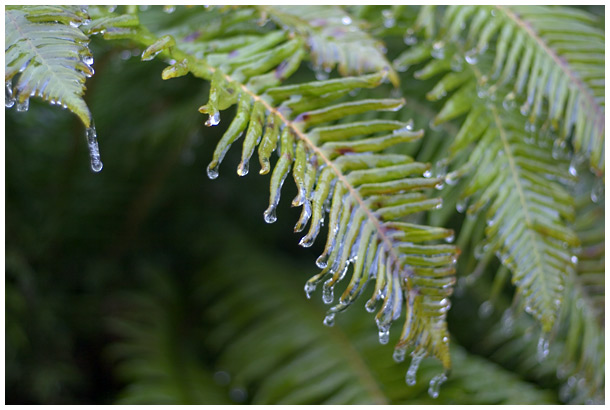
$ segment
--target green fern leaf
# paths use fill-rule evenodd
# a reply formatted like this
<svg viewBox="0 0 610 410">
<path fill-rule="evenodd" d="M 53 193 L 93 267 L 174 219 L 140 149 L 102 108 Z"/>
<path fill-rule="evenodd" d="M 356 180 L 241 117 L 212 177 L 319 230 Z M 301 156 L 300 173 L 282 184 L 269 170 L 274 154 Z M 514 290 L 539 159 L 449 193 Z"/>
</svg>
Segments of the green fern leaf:
<svg viewBox="0 0 610 410">
<path fill-rule="evenodd" d="M 493 89 L 514 82 L 514 92 L 527 97 L 520 109 L 523 114 L 528 114 L 531 124 L 541 119 L 543 111 L 542 102 L 546 99 L 549 107 L 546 118 L 555 129 L 561 128 L 561 139 L 567 138 L 574 127 L 573 145 L 577 152 L 588 157 L 591 165 L 600 177 L 604 171 L 604 142 L 605 124 L 604 65 L 605 37 L 603 31 L 591 25 L 596 19 L 588 13 L 571 8 L 540 6 L 449 6 L 446 12 L 444 21 L 445 33 L 441 36 L 452 42 L 457 41 L 461 33 L 460 27 L 466 24 L 470 26 L 466 40 L 466 46 L 471 48 L 467 53 L 468 60 L 474 63 L 487 48 L 494 44 L 494 63 L 488 74 L 494 83 Z"/>
<path fill-rule="evenodd" d="M 89 39 L 76 26 L 82 24 L 87 15 L 75 7 L 49 6 L 24 6 L 8 8 L 5 13 L 5 61 L 6 107 L 16 105 L 17 110 L 27 110 L 30 97 L 36 96 L 54 104 L 58 104 L 75 113 L 87 128 L 92 124 L 91 114 L 82 97 L 85 90 L 85 80 L 93 74 L 93 59 L 87 46 Z M 17 76 L 17 82 L 12 85 L 12 80 Z"/>
</svg>

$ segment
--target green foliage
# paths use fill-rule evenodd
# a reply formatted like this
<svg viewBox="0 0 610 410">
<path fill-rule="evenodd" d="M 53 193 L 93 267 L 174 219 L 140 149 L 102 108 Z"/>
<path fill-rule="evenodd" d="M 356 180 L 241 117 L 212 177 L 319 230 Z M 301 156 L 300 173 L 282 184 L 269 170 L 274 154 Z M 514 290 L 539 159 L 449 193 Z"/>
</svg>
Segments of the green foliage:
<svg viewBox="0 0 610 410">
<path fill-rule="evenodd" d="M 185 136 L 167 142 L 163 136 L 197 128 L 189 110 L 206 114 L 206 135 L 222 129 L 207 170 L 208 178 L 217 179 L 222 161 L 238 161 L 237 175 L 246 176 L 256 150 L 261 175 L 270 174 L 269 199 L 264 221 L 279 222 L 281 193 L 296 193 L 291 206 L 302 208 L 293 232 L 306 232 L 298 244 L 322 252 L 315 262 L 321 271 L 304 283 L 307 299 L 322 281 L 322 302 L 332 305 L 336 288 L 341 295 L 327 312 L 323 323 L 334 328 L 319 327 L 318 306 L 294 295 L 293 282 L 276 273 L 288 269 L 257 257 L 256 251 L 241 259 L 224 255 L 233 242 L 217 233 L 223 244 L 213 262 L 202 262 L 190 242 L 183 252 L 208 274 L 195 269 L 182 282 L 171 279 L 170 269 L 144 270 L 155 284 L 139 283 L 118 303 L 128 308 L 109 314 L 113 334 L 119 337 L 110 354 L 120 360 L 119 375 L 128 385 L 121 394 L 123 403 L 359 403 L 425 403 L 422 392 L 443 403 L 537 403 L 553 401 L 547 392 L 555 390 L 563 403 L 603 402 L 603 271 L 603 200 L 604 144 L 604 32 L 596 27 L 599 19 L 585 11 L 564 7 L 419 6 L 374 6 L 120 7 L 10 6 L 6 11 L 6 105 L 24 111 L 31 96 L 63 104 L 84 123 L 93 171 L 102 169 L 91 112 L 83 100 L 85 78 L 93 73 L 89 41 L 107 48 L 106 61 L 129 58 L 136 46 L 146 72 L 153 66 L 170 85 L 190 84 L 171 105 L 142 120 L 158 145 L 153 154 L 164 158 L 142 192 L 149 199 L 189 142 Z M 403 367 L 389 364 L 387 350 L 377 344 L 359 309 L 336 316 L 361 299 L 367 285 L 374 289 L 364 308 L 375 315 L 379 343 L 389 344 L 391 323 L 404 319 L 403 333 L 392 337 L 395 362 L 411 356 L 405 387 Z M 127 250 L 143 218 L 145 199 L 131 204 L 127 234 L 116 249 Z M 11 276 L 11 317 L 24 317 L 21 273 Z M 131 86 L 122 83 L 114 76 L 118 91 L 105 95 L 97 112 L 102 117 L 117 116 L 108 101 Z M 8 323 L 14 344 L 26 352 L 20 320 Z M 27 272 L 20 252 L 13 251 L 13 271 Z M 473 321 L 471 296 L 486 301 Z M 136 169 L 115 164 L 118 181 Z M 229 148 L 243 137 L 240 160 Z M 499 325 L 481 327 L 491 312 Z M 453 302 L 459 305 L 452 322 L 446 318 Z M 425 383 L 414 383 L 419 363 Z M 203 82 L 207 99 L 194 89 Z M 531 338 L 532 329 L 541 327 L 540 338 Z M 187 312 L 203 312 L 203 318 L 187 316 Z M 197 174 L 183 184 L 188 190 Z M 314 240 L 323 233 L 325 246 Z M 132 157 L 143 155 L 134 145 Z M 123 209 L 118 200 L 109 209 Z"/>
</svg>

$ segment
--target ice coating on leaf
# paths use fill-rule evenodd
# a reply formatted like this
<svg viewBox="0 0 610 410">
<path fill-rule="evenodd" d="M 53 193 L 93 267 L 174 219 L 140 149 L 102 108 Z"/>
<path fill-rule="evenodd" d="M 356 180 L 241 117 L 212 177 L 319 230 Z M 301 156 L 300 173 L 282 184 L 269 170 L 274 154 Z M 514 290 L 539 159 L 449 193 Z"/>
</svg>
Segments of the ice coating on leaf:
<svg viewBox="0 0 610 410">
<path fill-rule="evenodd" d="M 425 351 L 416 351 L 411 354 L 412 358 L 411 362 L 406 374 L 406 385 L 412 386 L 416 384 L 416 377 L 419 366 L 421 362 L 425 356 Z"/>
<path fill-rule="evenodd" d="M 97 135 L 96 130 L 94 125 L 86 129 L 86 135 L 88 147 L 90 158 L 91 167 L 92 171 L 96 172 L 100 172 L 103 167 L 101 160 L 97 139 Z"/>
<path fill-rule="evenodd" d="M 440 390 L 440 386 L 447 380 L 447 378 L 446 374 L 442 373 L 441 374 L 434 376 L 431 380 L 429 384 L 428 394 L 429 394 L 431 398 L 435 399 L 438 398 Z"/>
</svg>

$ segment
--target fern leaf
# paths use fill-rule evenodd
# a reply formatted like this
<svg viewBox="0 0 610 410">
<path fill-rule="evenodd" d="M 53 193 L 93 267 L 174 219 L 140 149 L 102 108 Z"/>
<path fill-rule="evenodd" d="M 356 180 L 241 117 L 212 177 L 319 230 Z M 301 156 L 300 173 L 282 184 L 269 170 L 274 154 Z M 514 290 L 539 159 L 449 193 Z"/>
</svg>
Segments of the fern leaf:
<svg viewBox="0 0 610 410">
<path fill-rule="evenodd" d="M 16 105 L 17 110 L 27 110 L 30 97 L 37 96 L 47 101 L 67 108 L 78 116 L 86 127 L 90 127 L 92 121 L 90 112 L 82 97 L 85 90 L 85 80 L 93 74 L 93 58 L 87 46 L 90 39 L 77 28 L 86 19 L 86 14 L 75 7 L 51 6 L 24 6 L 8 8 L 5 13 L 5 61 L 6 107 Z M 14 77 L 18 77 L 16 83 L 12 84 Z"/>
<path fill-rule="evenodd" d="M 336 66 L 342 76 L 362 74 L 387 70 L 390 81 L 397 87 L 399 83 L 399 79 L 391 64 L 387 59 L 381 43 L 359 28 L 350 15 L 339 7 L 335 6 L 260 6 L 261 11 L 282 25 L 286 25 L 307 38 L 307 44 L 312 57 L 312 62 L 314 66 L 328 73 Z"/>
<path fill-rule="evenodd" d="M 319 233 L 325 214 L 329 212 L 329 231 L 324 253 L 316 262 L 323 270 L 306 284 L 309 295 L 318 283 L 326 278 L 322 299 L 331 304 L 334 285 L 344 278 L 350 265 L 355 265 L 351 281 L 338 304 L 329 310 L 325 322 L 332 326 L 335 315 L 353 302 L 369 280 L 375 280 L 374 294 L 369 303 L 370 311 L 382 300 L 376 319 L 381 343 L 387 343 L 391 323 L 398 318 L 406 304 L 407 318 L 397 350 L 404 353 L 407 348 L 416 348 L 415 356 L 434 355 L 449 369 L 449 338 L 445 320 L 454 281 L 454 266 L 458 252 L 454 246 L 435 244 L 440 239 L 452 240 L 453 231 L 406 223 L 404 219 L 415 213 L 441 207 L 440 199 L 426 199 L 423 190 L 438 185 L 442 180 L 431 177 L 428 164 L 415 163 L 409 156 L 382 153 L 387 147 L 421 138 L 423 131 L 413 131 L 407 123 L 378 120 L 364 122 L 350 119 L 369 113 L 398 110 L 405 101 L 392 99 L 367 99 L 343 102 L 340 97 L 355 89 L 376 87 L 391 74 L 389 69 L 367 75 L 284 86 L 282 82 L 297 70 L 306 53 L 302 39 L 289 36 L 278 30 L 259 35 L 256 40 L 250 38 L 243 47 L 227 49 L 224 58 L 200 59 L 185 52 L 179 39 L 155 36 L 142 26 L 132 38 L 148 45 L 142 57 L 159 54 L 166 55 L 177 61 L 164 72 L 164 79 L 190 72 L 199 77 L 211 80 L 209 101 L 199 109 L 209 117 L 205 125 L 214 126 L 220 122 L 220 111 L 237 104 L 235 117 L 219 142 L 208 167 L 208 177 L 218 178 L 219 167 L 231 145 L 245 134 L 238 174 L 244 176 L 249 170 L 248 163 L 257 145 L 262 175 L 271 172 L 269 208 L 264 212 L 265 222 L 274 222 L 282 186 L 291 171 L 298 191 L 292 206 L 302 206 L 302 213 L 295 227 L 297 233 L 309 225 L 309 230 L 299 243 L 303 246 L 311 246 Z M 270 156 L 277 148 L 279 158 L 272 171 L 270 164 Z M 219 36 L 209 41 L 220 41 L 224 36 Z"/>
<path fill-rule="evenodd" d="M 561 120 L 561 139 L 567 138 L 574 127 L 572 143 L 577 152 L 589 158 L 591 167 L 601 176 L 604 171 L 604 140 L 605 124 L 604 65 L 605 37 L 603 31 L 593 27 L 594 17 L 585 12 L 563 7 L 530 6 L 450 6 L 445 14 L 444 26 L 447 40 L 456 41 L 459 37 L 458 27 L 469 23 L 470 29 L 466 38 L 469 60 L 474 63 L 493 43 L 495 56 L 493 65 L 488 75 L 494 82 L 494 88 L 514 82 L 514 93 L 526 96 L 526 100 L 519 110 L 534 123 L 543 117 L 542 101 L 547 100 L 549 108 L 546 118 L 555 129 L 559 129 Z"/>
</svg>

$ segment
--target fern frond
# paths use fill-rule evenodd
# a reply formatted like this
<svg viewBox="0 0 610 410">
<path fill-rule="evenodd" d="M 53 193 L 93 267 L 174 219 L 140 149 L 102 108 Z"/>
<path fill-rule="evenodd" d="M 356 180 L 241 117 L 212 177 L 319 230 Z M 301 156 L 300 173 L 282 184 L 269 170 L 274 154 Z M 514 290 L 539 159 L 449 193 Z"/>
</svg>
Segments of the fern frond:
<svg viewBox="0 0 610 410">
<path fill-rule="evenodd" d="M 5 11 L 5 62 L 6 106 L 11 108 L 14 104 L 19 112 L 27 110 L 30 97 L 35 96 L 68 109 L 77 115 L 87 128 L 92 122 L 90 111 L 82 98 L 85 90 L 85 80 L 93 74 L 93 58 L 87 46 L 89 39 L 77 26 L 82 24 L 88 16 L 76 7 L 52 6 L 12 6 Z M 16 83 L 12 84 L 14 77 L 18 77 Z"/>
<path fill-rule="evenodd" d="M 566 171 L 568 167 L 565 161 L 555 159 L 550 149 L 541 148 L 536 144 L 548 144 L 546 134 L 531 134 L 531 128 L 526 129 L 525 118 L 494 96 L 477 66 L 467 65 L 452 68 L 451 59 L 464 57 L 464 53 L 448 46 L 442 55 L 436 54 L 434 59 L 428 59 L 435 54 L 434 44 L 423 44 L 413 48 L 399 57 L 401 64 L 427 63 L 414 75 L 423 80 L 440 74 L 444 75 L 427 97 L 433 100 L 441 99 L 452 92 L 433 122 L 437 124 L 468 114 L 449 151 L 454 164 L 465 163 L 447 175 L 446 181 L 453 185 L 461 176 L 468 175 L 468 181 L 460 200 L 475 196 L 467 211 L 472 214 L 486 207 L 486 236 L 489 240 L 484 253 L 490 256 L 495 252 L 505 266 L 511 269 L 514 282 L 526 301 L 526 309 L 541 321 L 544 331 L 549 332 L 555 322 L 561 301 L 562 289 L 569 271 L 575 268 L 571 250 L 578 246 L 578 238 L 565 224 L 574 217 L 573 201 L 563 186 L 567 178 L 574 178 Z M 491 62 L 487 60 L 479 62 L 484 67 Z M 468 154 L 468 149 L 472 145 L 474 149 Z"/>
<path fill-rule="evenodd" d="M 386 58 L 383 44 L 361 29 L 348 13 L 337 6 L 259 6 L 263 13 L 276 21 L 281 25 L 295 31 L 306 38 L 308 48 L 311 53 L 311 61 L 314 66 L 328 73 L 336 66 L 338 71 L 342 76 L 357 75 L 387 70 L 389 79 L 397 87 L 399 83 L 399 79 L 391 64 Z"/>
<path fill-rule="evenodd" d="M 604 172 L 604 140 L 605 126 L 604 63 L 605 41 L 604 32 L 592 25 L 596 18 L 586 12 L 564 7 L 529 6 L 449 6 L 444 17 L 445 32 L 440 37 L 452 42 L 460 40 L 463 25 L 469 26 L 466 42 L 468 62 L 475 63 L 482 53 L 493 44 L 494 62 L 488 75 L 493 83 L 491 93 L 496 88 L 512 83 L 515 94 L 526 96 L 526 100 L 520 109 L 523 115 L 528 115 L 532 124 L 543 118 L 543 100 L 547 101 L 549 107 L 546 118 L 554 129 L 559 129 L 561 123 L 561 140 L 566 139 L 574 128 L 572 143 L 577 152 L 589 158 L 590 165 L 600 177 Z"/>
</svg>

